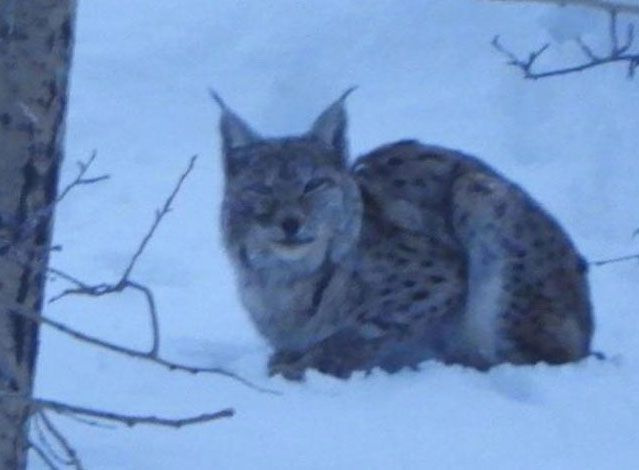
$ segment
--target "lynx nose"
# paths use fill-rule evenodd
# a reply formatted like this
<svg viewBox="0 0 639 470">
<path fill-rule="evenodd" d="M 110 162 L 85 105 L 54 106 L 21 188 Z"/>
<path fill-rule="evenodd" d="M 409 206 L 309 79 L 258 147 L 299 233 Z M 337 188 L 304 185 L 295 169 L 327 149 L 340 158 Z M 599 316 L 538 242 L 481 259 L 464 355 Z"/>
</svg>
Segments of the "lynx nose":
<svg viewBox="0 0 639 470">
<path fill-rule="evenodd" d="M 281 226 L 286 236 L 290 238 L 296 235 L 299 230 L 300 226 L 300 222 L 297 218 L 293 217 L 285 217 L 281 222 Z"/>
</svg>

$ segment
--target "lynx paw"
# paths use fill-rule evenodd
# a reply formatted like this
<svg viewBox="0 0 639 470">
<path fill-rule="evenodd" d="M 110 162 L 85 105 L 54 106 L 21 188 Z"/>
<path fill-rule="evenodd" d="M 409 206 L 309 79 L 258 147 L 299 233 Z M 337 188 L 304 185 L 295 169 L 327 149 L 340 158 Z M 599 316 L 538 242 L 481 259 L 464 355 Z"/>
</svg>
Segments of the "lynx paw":
<svg viewBox="0 0 639 470">
<path fill-rule="evenodd" d="M 278 375 L 280 375 L 288 380 L 295 381 L 303 381 L 305 377 L 305 370 L 307 367 L 302 353 L 285 351 L 280 351 L 272 354 L 268 362 L 268 375 L 271 377 Z"/>
</svg>

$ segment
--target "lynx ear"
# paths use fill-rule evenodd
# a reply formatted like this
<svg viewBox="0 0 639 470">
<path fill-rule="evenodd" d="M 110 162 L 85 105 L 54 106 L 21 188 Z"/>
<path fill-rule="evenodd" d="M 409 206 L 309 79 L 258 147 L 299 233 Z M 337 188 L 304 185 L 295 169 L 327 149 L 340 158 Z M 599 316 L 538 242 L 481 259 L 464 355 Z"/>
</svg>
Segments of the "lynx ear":
<svg viewBox="0 0 639 470">
<path fill-rule="evenodd" d="M 310 134 L 335 150 L 342 158 L 346 158 L 347 152 L 347 140 L 346 135 L 347 117 L 344 105 L 346 99 L 357 87 L 351 87 L 342 94 L 340 98 L 323 111 L 314 123 L 309 133 Z"/>
<path fill-rule="evenodd" d="M 227 157 L 232 150 L 258 142 L 263 139 L 257 133 L 236 114 L 230 109 L 222 99 L 214 90 L 210 89 L 209 92 L 211 96 L 218 104 L 222 112 L 220 119 L 220 131 L 222 139 L 223 152 Z"/>
</svg>

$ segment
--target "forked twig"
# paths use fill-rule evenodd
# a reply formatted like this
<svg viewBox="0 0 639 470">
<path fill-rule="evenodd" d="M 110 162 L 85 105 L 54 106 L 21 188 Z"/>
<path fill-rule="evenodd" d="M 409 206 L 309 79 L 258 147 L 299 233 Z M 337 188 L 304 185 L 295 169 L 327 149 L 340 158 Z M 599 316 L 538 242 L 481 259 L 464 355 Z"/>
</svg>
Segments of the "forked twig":
<svg viewBox="0 0 639 470">
<path fill-rule="evenodd" d="M 97 156 L 97 152 L 95 149 L 89 158 L 86 162 L 78 161 L 77 163 L 79 170 L 76 178 L 59 191 L 59 194 L 55 202 L 58 203 L 66 197 L 71 190 L 81 185 L 85 185 L 92 184 L 103 181 L 110 178 L 109 174 L 102 175 L 97 177 L 85 178 L 85 175 L 90 168 Z"/>
<path fill-rule="evenodd" d="M 49 302 L 54 302 L 69 295 L 84 295 L 96 297 L 117 293 L 130 289 L 140 292 L 144 297 L 148 308 L 152 337 L 152 343 L 148 356 L 153 357 L 158 357 L 160 345 L 159 322 L 155 301 L 151 289 L 138 282 L 130 279 L 131 272 L 164 218 L 171 210 L 171 205 L 186 179 L 193 169 L 198 155 L 192 156 L 186 169 L 180 176 L 175 186 L 161 208 L 156 212 L 153 222 L 136 249 L 119 280 L 112 284 L 103 283 L 95 285 L 89 285 L 72 276 L 57 269 L 49 269 L 48 272 L 55 274 L 76 286 L 73 288 L 67 289 L 52 298 Z"/>
</svg>

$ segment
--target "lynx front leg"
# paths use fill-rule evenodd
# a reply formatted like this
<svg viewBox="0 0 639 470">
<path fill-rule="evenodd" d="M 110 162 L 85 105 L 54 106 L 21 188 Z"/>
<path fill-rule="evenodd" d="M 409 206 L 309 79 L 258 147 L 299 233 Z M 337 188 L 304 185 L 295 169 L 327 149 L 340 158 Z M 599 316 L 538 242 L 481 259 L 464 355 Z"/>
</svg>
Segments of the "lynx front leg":
<svg viewBox="0 0 639 470">
<path fill-rule="evenodd" d="M 579 359 L 588 354 L 592 328 L 588 288 L 585 276 L 585 264 L 557 223 L 527 196 L 521 189 L 494 175 L 477 172 L 470 172 L 459 177 L 453 186 L 452 207 L 452 222 L 455 233 L 466 250 L 468 262 L 468 293 L 462 342 L 466 344 L 466 353 L 476 354 L 491 365 L 502 362 L 531 363 L 541 361 L 560 363 Z"/>
</svg>

